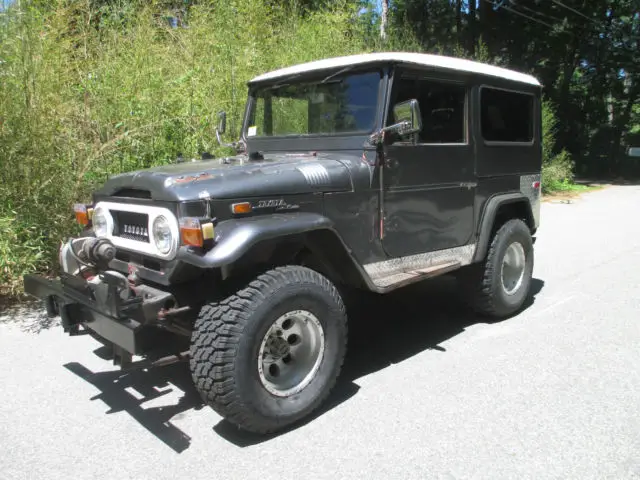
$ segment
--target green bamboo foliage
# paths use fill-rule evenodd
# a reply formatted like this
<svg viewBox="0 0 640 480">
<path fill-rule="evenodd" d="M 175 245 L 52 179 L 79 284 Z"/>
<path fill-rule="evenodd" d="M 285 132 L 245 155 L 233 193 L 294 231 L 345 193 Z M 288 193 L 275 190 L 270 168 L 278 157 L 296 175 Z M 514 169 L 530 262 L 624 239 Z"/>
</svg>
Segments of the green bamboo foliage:
<svg viewBox="0 0 640 480">
<path fill-rule="evenodd" d="M 34 1 L 24 0 L 0 15 L 0 256 L 0 294 L 19 292 L 22 274 L 36 270 L 53 270 L 60 240 L 73 232 L 72 203 L 90 199 L 90 191 L 112 174 L 171 162 L 180 154 L 188 158 L 219 151 L 214 133 L 215 113 L 223 109 L 229 113 L 230 136 L 238 133 L 246 95 L 246 82 L 258 73 L 304 61 L 365 50 L 354 7 L 348 2 L 333 2 L 330 10 L 321 10 L 299 15 L 293 10 L 258 0 L 208 1 L 178 11 L 168 2 L 74 0 Z M 167 16 L 180 17 L 172 26 Z"/>
</svg>

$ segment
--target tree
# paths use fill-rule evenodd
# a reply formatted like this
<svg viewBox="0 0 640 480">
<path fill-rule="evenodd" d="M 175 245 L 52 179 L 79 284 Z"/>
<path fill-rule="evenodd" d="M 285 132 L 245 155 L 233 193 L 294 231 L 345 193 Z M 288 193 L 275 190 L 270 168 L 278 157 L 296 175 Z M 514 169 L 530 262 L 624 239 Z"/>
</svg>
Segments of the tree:
<svg viewBox="0 0 640 480">
<path fill-rule="evenodd" d="M 381 0 L 381 10 L 380 33 L 380 37 L 383 41 L 386 40 L 387 36 L 386 32 L 388 21 L 389 4 L 389 0 Z"/>
<path fill-rule="evenodd" d="M 422 50 L 474 58 L 533 74 L 542 82 L 546 96 L 557 106 L 558 126 L 558 150 L 567 149 L 576 159 L 578 166 L 584 170 L 594 163 L 586 159 L 607 151 L 608 166 L 612 172 L 618 167 L 627 132 L 640 130 L 640 114 L 638 85 L 640 81 L 640 2 L 635 0 L 395 0 L 389 4 L 389 24 L 392 32 L 410 31 Z M 478 44 L 483 46 L 482 55 L 478 55 Z M 607 130 L 608 134 L 595 134 Z"/>
</svg>

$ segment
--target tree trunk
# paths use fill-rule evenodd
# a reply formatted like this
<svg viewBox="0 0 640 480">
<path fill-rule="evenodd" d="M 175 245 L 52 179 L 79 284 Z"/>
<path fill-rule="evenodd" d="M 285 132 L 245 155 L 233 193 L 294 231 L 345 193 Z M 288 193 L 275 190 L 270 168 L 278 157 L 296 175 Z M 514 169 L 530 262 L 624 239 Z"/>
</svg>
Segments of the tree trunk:
<svg viewBox="0 0 640 480">
<path fill-rule="evenodd" d="M 476 55 L 475 54 L 477 39 L 477 18 L 476 13 L 477 11 L 476 0 L 469 0 L 469 24 L 469 44 L 468 48 L 471 55 L 472 56 Z"/>
<path fill-rule="evenodd" d="M 386 40 L 387 35 L 386 33 L 388 21 L 389 0 L 382 0 L 381 22 L 380 23 L 380 37 L 382 40 Z"/>
<path fill-rule="evenodd" d="M 462 0 L 456 0 L 456 27 L 457 42 L 460 46 L 463 44 L 462 29 Z"/>
</svg>

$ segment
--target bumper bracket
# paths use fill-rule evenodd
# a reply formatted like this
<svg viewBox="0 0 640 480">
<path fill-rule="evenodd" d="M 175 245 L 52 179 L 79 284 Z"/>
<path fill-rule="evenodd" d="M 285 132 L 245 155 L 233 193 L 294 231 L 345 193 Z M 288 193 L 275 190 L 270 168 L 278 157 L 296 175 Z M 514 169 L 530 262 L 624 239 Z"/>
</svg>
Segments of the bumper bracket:
<svg viewBox="0 0 640 480">
<path fill-rule="evenodd" d="M 90 282 L 80 277 L 62 273 L 59 279 L 52 280 L 36 275 L 25 275 L 24 280 L 25 292 L 44 301 L 49 316 L 60 315 L 63 330 L 71 335 L 78 335 L 92 331 L 113 345 L 118 360 L 123 366 L 131 363 L 131 355 L 142 354 L 151 346 L 154 334 L 158 330 L 154 328 L 145 328 L 157 322 L 159 312 L 168 305 L 175 305 L 175 298 L 169 293 L 144 285 L 135 287 L 137 293 L 133 295 L 122 295 L 122 288 L 130 288 L 117 276 L 108 271 L 100 273 L 100 282 Z"/>
</svg>

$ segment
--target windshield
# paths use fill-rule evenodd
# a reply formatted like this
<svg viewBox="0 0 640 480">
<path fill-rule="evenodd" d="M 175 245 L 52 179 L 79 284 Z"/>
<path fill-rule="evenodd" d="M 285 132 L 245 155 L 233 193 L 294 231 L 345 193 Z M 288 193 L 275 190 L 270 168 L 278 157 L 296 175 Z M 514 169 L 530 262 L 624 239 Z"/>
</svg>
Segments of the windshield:
<svg viewBox="0 0 640 480">
<path fill-rule="evenodd" d="M 378 71 L 341 76 L 329 76 L 323 80 L 301 83 L 292 83 L 260 88 L 253 92 L 254 97 L 246 133 L 247 137 L 264 137 L 298 135 L 317 135 L 359 133 L 370 133 L 375 125 L 378 91 L 381 75 Z"/>
</svg>

